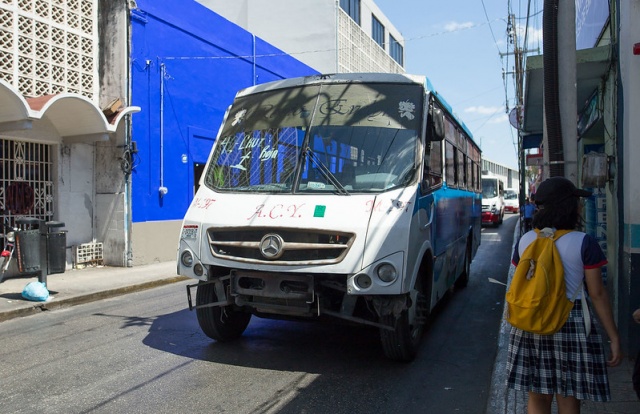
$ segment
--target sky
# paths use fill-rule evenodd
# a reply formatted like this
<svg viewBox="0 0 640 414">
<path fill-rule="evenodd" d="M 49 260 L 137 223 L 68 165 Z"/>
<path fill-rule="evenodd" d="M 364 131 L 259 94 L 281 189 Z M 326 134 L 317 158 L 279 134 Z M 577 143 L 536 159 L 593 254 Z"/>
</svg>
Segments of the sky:
<svg viewBox="0 0 640 414">
<path fill-rule="evenodd" d="M 405 69 L 407 73 L 427 76 L 436 90 L 444 97 L 471 132 L 477 144 L 481 146 L 484 158 L 514 169 L 518 169 L 517 145 L 517 130 L 510 125 L 507 109 L 511 111 L 516 103 L 514 88 L 515 82 L 512 74 L 514 70 L 513 45 L 509 43 L 507 32 L 508 15 L 514 14 L 517 39 L 524 39 L 524 32 L 520 27 L 527 14 L 526 9 L 521 10 L 517 0 L 446 0 L 437 2 L 432 0 L 373 0 L 405 39 Z M 530 45 L 535 44 L 533 29 L 527 35 Z M 530 20 L 530 27 L 536 23 Z M 542 13 L 537 17 L 541 21 Z"/>
</svg>

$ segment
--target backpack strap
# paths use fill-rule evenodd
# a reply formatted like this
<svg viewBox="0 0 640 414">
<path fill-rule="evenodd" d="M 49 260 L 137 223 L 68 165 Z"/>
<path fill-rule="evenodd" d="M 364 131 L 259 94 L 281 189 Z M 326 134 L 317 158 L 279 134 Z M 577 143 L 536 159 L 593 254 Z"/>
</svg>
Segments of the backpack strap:
<svg viewBox="0 0 640 414">
<path fill-rule="evenodd" d="M 542 229 L 534 229 L 537 235 L 537 237 L 545 237 L 553 239 L 555 241 L 559 239 L 561 237 L 569 233 L 573 232 L 573 230 L 561 229 L 563 230 L 557 230 L 553 228 L 549 227 L 546 227 Z"/>
</svg>

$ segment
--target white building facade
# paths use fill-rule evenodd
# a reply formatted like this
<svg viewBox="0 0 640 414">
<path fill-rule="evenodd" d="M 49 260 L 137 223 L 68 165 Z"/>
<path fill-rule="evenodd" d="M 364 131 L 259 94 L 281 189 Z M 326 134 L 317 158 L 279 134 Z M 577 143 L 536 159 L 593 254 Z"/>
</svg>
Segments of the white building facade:
<svg viewBox="0 0 640 414">
<path fill-rule="evenodd" d="M 308 0 L 302 1 L 280 0 L 198 0 L 198 2 L 259 37 L 279 48 L 322 73 L 377 72 L 404 73 L 404 38 L 377 6 L 373 0 Z"/>
<path fill-rule="evenodd" d="M 66 263 L 75 265 L 74 246 L 93 247 L 100 253 L 99 259 L 120 266 L 125 264 L 127 208 L 126 203 L 127 180 L 120 168 L 122 149 L 127 139 L 127 115 L 139 111 L 138 107 L 128 107 L 126 20 L 122 20 L 123 12 L 113 13 L 114 9 L 126 10 L 126 3 L 91 0 L 1 0 L 0 5 L 0 157 L 2 164 L 0 175 L 0 207 L 2 218 L 11 223 L 22 218 L 33 218 L 44 221 L 62 221 L 66 232 Z M 107 33 L 99 31 L 100 14 L 110 15 L 112 28 L 125 28 Z M 103 242 L 115 256 L 104 257 Z"/>
</svg>

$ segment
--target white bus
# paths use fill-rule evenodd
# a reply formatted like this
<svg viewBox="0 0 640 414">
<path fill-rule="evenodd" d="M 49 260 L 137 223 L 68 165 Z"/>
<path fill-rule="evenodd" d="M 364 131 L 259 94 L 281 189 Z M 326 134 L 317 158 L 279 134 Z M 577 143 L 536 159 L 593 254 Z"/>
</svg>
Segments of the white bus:
<svg viewBox="0 0 640 414">
<path fill-rule="evenodd" d="M 504 182 L 498 177 L 490 173 L 482 174 L 482 225 L 492 225 L 497 226 L 502 224 L 505 212 L 504 199 Z"/>
<path fill-rule="evenodd" d="M 407 75 L 374 73 L 309 76 L 254 86 L 239 92 L 226 114 L 194 198 L 184 218 L 178 253 L 178 273 L 199 280 L 187 288 L 189 309 L 195 309 L 201 329 L 212 339 L 227 342 L 243 334 L 252 316 L 275 318 L 322 319 L 378 327 L 385 354 L 391 359 L 408 361 L 415 357 L 427 318 L 439 300 L 455 287 L 465 287 L 469 279 L 470 265 L 479 245 L 481 218 L 480 171 L 481 154 L 466 127 L 453 116 L 450 107 L 427 87 L 427 78 Z M 196 287 L 195 304 L 191 292 Z"/>
<path fill-rule="evenodd" d="M 505 212 L 515 213 L 519 213 L 519 209 L 520 207 L 519 203 L 518 190 L 516 189 L 509 188 L 505 190 L 504 198 Z"/>
</svg>

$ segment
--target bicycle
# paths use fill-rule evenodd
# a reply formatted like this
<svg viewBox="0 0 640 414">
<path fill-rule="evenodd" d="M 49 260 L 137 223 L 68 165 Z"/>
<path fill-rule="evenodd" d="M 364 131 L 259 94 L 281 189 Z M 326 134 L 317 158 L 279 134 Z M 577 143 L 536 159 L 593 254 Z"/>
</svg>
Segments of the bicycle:
<svg viewBox="0 0 640 414">
<path fill-rule="evenodd" d="M 3 260 L 1 265 L 0 282 L 4 279 L 5 274 L 9 267 L 11 263 L 12 259 L 14 255 L 15 245 L 15 236 L 17 229 L 9 225 L 8 220 L 5 218 L 3 225 L 4 225 L 4 232 L 1 236 L 3 237 L 4 241 L 4 246 L 2 251 L 0 254 Z"/>
</svg>

